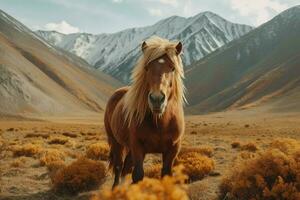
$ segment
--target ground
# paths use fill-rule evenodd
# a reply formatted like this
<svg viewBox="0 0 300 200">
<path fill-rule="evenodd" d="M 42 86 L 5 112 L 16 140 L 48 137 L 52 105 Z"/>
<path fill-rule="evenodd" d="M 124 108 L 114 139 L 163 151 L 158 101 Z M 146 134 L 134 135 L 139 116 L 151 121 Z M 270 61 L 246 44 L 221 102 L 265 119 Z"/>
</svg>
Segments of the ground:
<svg viewBox="0 0 300 200">
<path fill-rule="evenodd" d="M 0 123 L 0 143 L 1 147 L 0 168 L 1 177 L 0 199 L 10 199 L 14 200 L 25 199 L 32 200 L 47 199 L 76 199 L 70 196 L 62 196 L 54 193 L 51 189 L 51 185 L 50 176 L 46 167 L 40 164 L 40 154 L 46 150 L 57 149 L 65 154 L 65 163 L 69 163 L 81 155 L 84 155 L 88 145 L 101 141 L 106 141 L 106 137 L 103 125 L 103 115 L 96 115 L 89 118 L 46 118 L 39 121 L 22 119 L 3 119 Z M 213 156 L 216 166 L 214 172 L 203 179 L 188 185 L 188 192 L 190 199 L 217 199 L 218 191 L 218 186 L 224 176 L 228 173 L 232 166 L 240 155 L 253 149 L 232 148 L 232 143 L 236 142 L 242 145 L 252 143 L 257 147 L 256 153 L 265 150 L 272 139 L 289 138 L 300 140 L 300 115 L 296 113 L 284 114 L 260 114 L 248 112 L 226 112 L 207 115 L 186 116 L 186 129 L 183 141 L 183 146 L 208 146 L 213 148 Z M 33 149 L 32 155 L 28 156 L 18 156 L 13 154 L 15 148 L 20 147 L 25 144 L 33 144 L 39 149 L 37 154 Z M 89 199 L 90 193 L 82 193 L 75 198 L 77 199 Z M 105 182 L 101 187 L 109 186 L 113 183 L 111 176 L 108 176 Z M 151 163 L 152 156 L 146 158 L 146 164 Z"/>
</svg>

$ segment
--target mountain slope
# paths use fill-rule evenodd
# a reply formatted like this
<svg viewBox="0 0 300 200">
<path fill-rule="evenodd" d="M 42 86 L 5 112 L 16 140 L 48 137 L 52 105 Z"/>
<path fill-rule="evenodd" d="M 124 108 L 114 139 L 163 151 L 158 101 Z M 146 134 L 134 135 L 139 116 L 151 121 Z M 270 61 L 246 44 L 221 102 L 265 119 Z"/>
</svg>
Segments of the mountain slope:
<svg viewBox="0 0 300 200">
<path fill-rule="evenodd" d="M 184 52 L 189 52 L 184 54 L 183 60 L 186 66 L 198 60 L 225 44 L 240 37 L 251 30 L 253 28 L 245 25 L 235 24 L 230 22 L 211 12 L 205 12 L 189 18 L 175 16 L 162 20 L 151 26 L 139 28 L 134 28 L 111 34 L 103 34 L 95 35 L 84 33 L 79 33 L 66 35 L 52 31 L 37 31 L 38 34 L 52 44 L 65 50 L 73 53 L 84 59 L 92 65 L 122 81 L 128 83 L 131 70 L 140 54 L 140 43 L 153 35 L 156 35 L 173 40 L 181 40 L 184 44 Z"/>
<path fill-rule="evenodd" d="M 22 24 L 7 14 L 0 10 L 0 114 L 12 115 L 21 114 L 56 115 L 61 113 L 76 114 L 91 112 L 98 112 L 103 110 L 108 97 L 116 86 L 120 86 L 118 82 L 110 77 L 94 70 L 82 59 L 57 49 L 46 42 Z"/>
<path fill-rule="evenodd" d="M 261 105 L 265 105 L 270 110 L 280 110 L 281 108 L 274 107 L 284 103 L 285 110 L 300 110 L 299 96 L 300 92 L 300 22 L 300 7 L 298 6 L 285 11 L 268 22 L 238 39 L 226 45 L 192 65 L 186 73 L 186 85 L 188 92 L 189 107 L 187 110 L 192 113 L 199 113 L 224 110 L 224 109 L 245 108 Z M 287 96 L 299 97 L 297 101 Z"/>
</svg>

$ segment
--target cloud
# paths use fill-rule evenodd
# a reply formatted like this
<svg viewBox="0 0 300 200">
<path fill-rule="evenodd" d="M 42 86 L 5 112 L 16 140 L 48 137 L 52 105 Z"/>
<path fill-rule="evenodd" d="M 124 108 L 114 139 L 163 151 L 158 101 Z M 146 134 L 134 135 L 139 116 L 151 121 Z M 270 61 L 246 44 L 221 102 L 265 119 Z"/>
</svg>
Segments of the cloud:
<svg viewBox="0 0 300 200">
<path fill-rule="evenodd" d="M 281 3 L 275 0 L 251 0 L 253 1 L 245 0 L 230 0 L 231 6 L 233 10 L 237 10 L 238 11 L 240 15 L 248 17 L 254 17 L 255 19 L 254 24 L 259 25 L 267 21 L 272 17 L 274 13 L 278 14 L 289 7 L 288 5 Z"/>
<path fill-rule="evenodd" d="M 160 9 L 150 8 L 149 7 L 148 11 L 150 15 L 155 16 L 162 16 L 162 11 Z"/>
<path fill-rule="evenodd" d="M 71 25 L 65 21 L 63 19 L 63 21 L 56 23 L 49 23 L 44 26 L 45 29 L 48 30 L 53 30 L 61 33 L 68 34 L 72 33 L 76 33 L 80 31 L 79 28 L 75 27 Z"/>
<path fill-rule="evenodd" d="M 175 7 L 179 6 L 178 5 L 178 4 L 177 0 L 159 0 L 159 2 L 163 4 L 168 5 Z"/>
<path fill-rule="evenodd" d="M 124 1 L 122 0 L 111 0 L 115 3 L 122 3 Z"/>
</svg>

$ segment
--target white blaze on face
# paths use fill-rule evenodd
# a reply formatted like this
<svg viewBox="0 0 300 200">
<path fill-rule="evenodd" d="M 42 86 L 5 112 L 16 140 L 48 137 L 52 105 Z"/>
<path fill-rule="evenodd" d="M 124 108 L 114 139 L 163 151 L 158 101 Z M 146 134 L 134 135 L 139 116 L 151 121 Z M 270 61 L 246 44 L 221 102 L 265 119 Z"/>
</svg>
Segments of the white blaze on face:
<svg viewBox="0 0 300 200">
<path fill-rule="evenodd" d="M 160 58 L 158 61 L 158 63 L 162 64 L 166 62 L 165 61 L 163 58 Z"/>
</svg>

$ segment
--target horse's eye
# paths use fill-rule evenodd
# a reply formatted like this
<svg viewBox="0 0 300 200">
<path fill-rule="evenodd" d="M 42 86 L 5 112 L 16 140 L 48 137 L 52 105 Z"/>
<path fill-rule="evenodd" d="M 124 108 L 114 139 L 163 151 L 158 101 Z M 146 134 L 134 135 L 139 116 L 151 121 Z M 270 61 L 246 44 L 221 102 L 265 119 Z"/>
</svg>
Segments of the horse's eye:
<svg viewBox="0 0 300 200">
<path fill-rule="evenodd" d="M 165 60 L 162 58 L 161 57 L 158 61 L 158 63 L 163 64 L 165 63 Z"/>
</svg>

